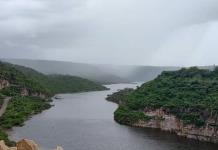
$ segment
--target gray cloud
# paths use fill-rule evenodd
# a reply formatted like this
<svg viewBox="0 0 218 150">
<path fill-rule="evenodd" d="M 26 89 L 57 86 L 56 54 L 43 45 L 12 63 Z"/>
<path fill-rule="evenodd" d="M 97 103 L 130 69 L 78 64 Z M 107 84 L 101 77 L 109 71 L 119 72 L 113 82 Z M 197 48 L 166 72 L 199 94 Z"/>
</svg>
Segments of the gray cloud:
<svg viewBox="0 0 218 150">
<path fill-rule="evenodd" d="M 72 1 L 64 0 L 0 0 L 0 53 L 1 57 L 48 59 L 67 60 L 76 62 L 126 64 L 159 65 L 205 65 L 218 63 L 218 59 L 216 59 L 218 44 L 215 43 L 218 36 L 218 25 L 216 21 L 218 18 L 218 0 L 212 0 L 136 0 L 76 0 Z"/>
</svg>

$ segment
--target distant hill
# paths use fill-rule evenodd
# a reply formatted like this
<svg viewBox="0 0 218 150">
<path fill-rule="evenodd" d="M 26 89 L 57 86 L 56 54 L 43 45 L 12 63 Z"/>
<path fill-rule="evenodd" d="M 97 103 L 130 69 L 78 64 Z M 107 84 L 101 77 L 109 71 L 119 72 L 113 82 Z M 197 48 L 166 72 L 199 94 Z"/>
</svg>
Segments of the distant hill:
<svg viewBox="0 0 218 150">
<path fill-rule="evenodd" d="M 178 67 L 165 67 L 143 66 L 139 66 L 117 65 L 109 65 L 93 64 L 77 63 L 60 61 L 40 60 L 17 59 L 16 59 L 1 59 L 4 61 L 32 68 L 40 72 L 47 74 L 60 74 L 77 76 L 91 80 L 102 84 L 115 83 L 139 82 L 141 81 L 144 82 L 154 79 L 156 77 L 163 71 L 177 70 L 180 68 Z"/>
<path fill-rule="evenodd" d="M 88 64 L 79 63 L 75 63 L 59 61 L 36 60 L 18 59 L 3 59 L 3 61 L 9 62 L 11 63 L 20 65 L 32 68 L 40 72 L 47 74 L 56 74 L 69 75 L 78 76 L 84 78 L 100 83 L 114 83 L 125 82 L 129 82 L 128 80 L 115 75 L 114 75 L 102 70 L 102 69 L 97 66 Z"/>
<path fill-rule="evenodd" d="M 146 82 L 154 79 L 155 78 L 164 71 L 173 71 L 181 69 L 179 68 L 181 67 L 163 66 L 141 66 L 131 65 L 133 66 L 123 65 L 118 66 L 112 65 L 99 65 L 100 68 L 109 70 L 111 72 L 109 73 L 115 74 L 123 78 L 127 79 L 132 82 Z"/>
<path fill-rule="evenodd" d="M 85 79 L 78 77 L 67 75 L 59 75 L 55 74 L 47 75 L 40 73 L 30 68 L 25 67 L 17 65 L 13 65 L 8 63 L 4 63 L 0 62 L 0 81 L 4 82 L 6 81 L 11 84 L 3 91 L 7 90 L 9 95 L 14 94 L 11 92 L 15 92 L 15 95 L 19 90 L 20 92 L 24 89 L 31 93 L 42 93 L 47 95 L 59 93 L 69 93 L 76 92 L 89 91 L 102 90 L 107 89 L 101 85 Z"/>
</svg>

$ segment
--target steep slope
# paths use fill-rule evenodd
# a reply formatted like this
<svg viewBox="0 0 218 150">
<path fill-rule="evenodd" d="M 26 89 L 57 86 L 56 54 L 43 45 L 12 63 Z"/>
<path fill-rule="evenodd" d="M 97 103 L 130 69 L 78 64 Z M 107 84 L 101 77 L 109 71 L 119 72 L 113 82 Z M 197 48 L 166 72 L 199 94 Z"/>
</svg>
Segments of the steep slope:
<svg viewBox="0 0 218 150">
<path fill-rule="evenodd" d="M 0 85 L 1 93 L 3 93 L 7 95 L 12 95 L 17 93 L 21 93 L 23 89 L 25 89 L 32 93 L 43 93 L 46 95 L 48 95 L 49 94 L 48 89 L 47 89 L 35 79 L 34 78 L 30 78 L 15 68 L 14 65 L 9 64 L 0 62 Z"/>
<path fill-rule="evenodd" d="M 182 69 L 178 71 L 164 72 L 155 79 L 144 84 L 135 90 L 130 90 L 128 91 L 124 90 L 109 96 L 108 100 L 114 101 L 120 104 L 115 113 L 115 120 L 122 124 L 141 127 L 159 128 L 163 130 L 174 132 L 179 135 L 200 140 L 214 142 L 218 143 L 218 71 L 218 67 L 213 71 L 199 69 L 195 67 L 187 69 Z"/>
</svg>

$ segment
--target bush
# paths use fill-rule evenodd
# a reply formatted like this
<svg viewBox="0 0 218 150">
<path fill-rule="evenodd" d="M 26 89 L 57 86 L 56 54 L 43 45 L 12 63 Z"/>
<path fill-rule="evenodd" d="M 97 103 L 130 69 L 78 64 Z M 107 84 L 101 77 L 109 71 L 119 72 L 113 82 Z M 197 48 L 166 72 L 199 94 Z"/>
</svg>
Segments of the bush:
<svg viewBox="0 0 218 150">
<path fill-rule="evenodd" d="M 119 107 L 114 113 L 114 119 L 121 124 L 130 125 L 131 125 L 135 123 L 136 123 L 141 120 L 142 121 L 146 121 L 150 119 L 151 119 L 151 118 L 147 116 L 142 112 L 137 111 L 133 111 L 124 106 L 119 106 Z"/>
</svg>

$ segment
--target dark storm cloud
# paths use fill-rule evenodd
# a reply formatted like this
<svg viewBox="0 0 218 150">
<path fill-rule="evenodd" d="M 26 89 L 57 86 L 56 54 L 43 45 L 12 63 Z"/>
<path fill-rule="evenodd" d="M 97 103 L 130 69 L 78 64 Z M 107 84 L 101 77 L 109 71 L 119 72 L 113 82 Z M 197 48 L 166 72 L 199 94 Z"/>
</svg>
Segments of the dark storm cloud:
<svg viewBox="0 0 218 150">
<path fill-rule="evenodd" d="M 218 19 L 218 0 L 212 0 L 136 0 L 61 0 L 0 0 L 0 51 L 1 57 L 33 58 L 67 60 L 85 62 L 104 63 L 127 64 L 168 65 L 189 65 L 218 63 L 217 59 L 213 57 L 218 47 L 215 40 L 218 36 L 216 19 Z"/>
</svg>

